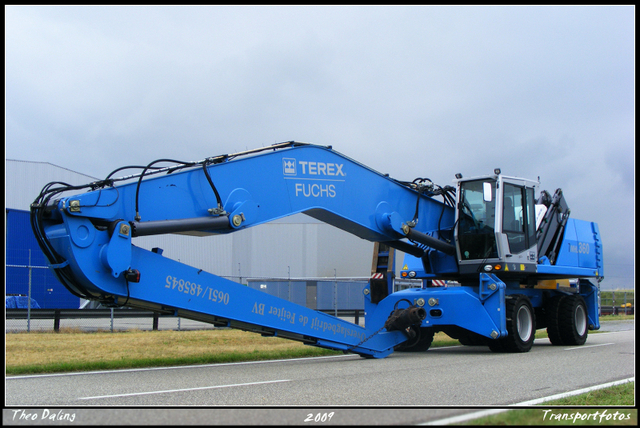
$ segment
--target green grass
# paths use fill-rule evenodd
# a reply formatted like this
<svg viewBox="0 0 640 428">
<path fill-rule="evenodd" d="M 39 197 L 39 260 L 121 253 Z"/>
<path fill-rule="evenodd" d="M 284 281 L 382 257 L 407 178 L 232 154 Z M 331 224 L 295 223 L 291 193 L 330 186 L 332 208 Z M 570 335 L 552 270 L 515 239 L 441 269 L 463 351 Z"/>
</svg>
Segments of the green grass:
<svg viewBox="0 0 640 428">
<path fill-rule="evenodd" d="M 234 330 L 217 330 L 187 331 L 147 331 L 133 330 L 112 333 L 108 332 L 85 333 L 74 330 L 58 333 L 42 332 L 7 334 L 5 350 L 5 369 L 7 375 L 89 371 L 206 364 L 279 359 L 313 357 L 340 354 L 340 352 L 306 345 L 301 343 L 274 337 L 263 337 L 257 334 Z"/>
<path fill-rule="evenodd" d="M 207 354 L 200 356 L 196 356 L 157 358 L 129 358 L 123 357 L 119 360 L 71 362 L 53 362 L 40 365 L 26 365 L 6 368 L 6 375 L 16 375 L 92 371 L 160 367 L 197 365 L 268 360 L 317 357 L 331 355 L 341 354 L 340 352 L 314 347 L 308 347 L 300 349 L 290 350 L 286 352 L 280 351 L 267 351 L 229 352 L 221 354 Z"/>
<path fill-rule="evenodd" d="M 546 406 L 550 405 L 559 406 L 590 406 L 594 405 L 605 406 L 634 406 L 634 382 L 627 382 L 627 383 L 600 390 L 591 391 L 587 393 L 571 397 L 569 397 L 542 404 Z"/>
<path fill-rule="evenodd" d="M 605 321 L 613 321 L 628 320 L 632 320 L 634 319 L 634 315 L 629 315 L 620 314 L 616 315 L 610 315 L 600 316 L 599 318 L 600 322 Z"/>
</svg>

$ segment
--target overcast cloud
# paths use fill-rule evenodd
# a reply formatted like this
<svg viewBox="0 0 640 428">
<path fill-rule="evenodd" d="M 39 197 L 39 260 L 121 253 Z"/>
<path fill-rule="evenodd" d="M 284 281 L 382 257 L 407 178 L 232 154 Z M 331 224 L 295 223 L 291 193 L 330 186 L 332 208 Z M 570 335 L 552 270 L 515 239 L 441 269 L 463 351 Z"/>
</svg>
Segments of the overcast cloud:
<svg viewBox="0 0 640 428">
<path fill-rule="evenodd" d="M 193 160 L 294 140 L 327 145 L 377 170 L 403 180 L 427 176 L 440 185 L 451 184 L 454 174 L 481 175 L 500 167 L 505 174 L 541 179 L 543 190 L 563 189 L 573 217 L 598 222 L 604 243 L 606 285 L 627 288 L 634 285 L 635 179 L 635 10 L 634 6 L 543 7 L 381 7 L 199 7 L 153 6 L 81 7 L 5 6 L 6 158 L 48 162 L 100 178 L 123 165 L 144 164 L 159 158 Z"/>
</svg>

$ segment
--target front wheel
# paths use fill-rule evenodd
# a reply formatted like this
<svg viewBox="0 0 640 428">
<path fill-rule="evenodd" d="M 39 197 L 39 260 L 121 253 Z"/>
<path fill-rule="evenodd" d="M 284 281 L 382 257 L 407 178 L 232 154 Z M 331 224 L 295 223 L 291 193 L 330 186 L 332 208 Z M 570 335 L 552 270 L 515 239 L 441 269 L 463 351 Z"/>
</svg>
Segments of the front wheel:
<svg viewBox="0 0 640 428">
<path fill-rule="evenodd" d="M 467 346 L 487 346 L 489 339 L 483 336 L 473 332 L 469 332 L 466 334 L 464 334 L 459 337 L 458 340 L 462 345 Z"/>
<path fill-rule="evenodd" d="M 535 336 L 535 314 L 529 298 L 524 295 L 513 295 L 508 297 L 505 303 L 506 311 L 506 321 L 508 335 L 506 337 L 489 341 L 489 348 L 495 352 L 512 352 L 516 353 L 528 352 L 532 347 Z"/>
<path fill-rule="evenodd" d="M 435 332 L 432 328 L 424 327 L 416 327 L 412 325 L 408 328 L 412 330 L 414 334 L 413 338 L 395 347 L 395 351 L 402 352 L 422 352 L 427 351 L 432 344 Z"/>
</svg>

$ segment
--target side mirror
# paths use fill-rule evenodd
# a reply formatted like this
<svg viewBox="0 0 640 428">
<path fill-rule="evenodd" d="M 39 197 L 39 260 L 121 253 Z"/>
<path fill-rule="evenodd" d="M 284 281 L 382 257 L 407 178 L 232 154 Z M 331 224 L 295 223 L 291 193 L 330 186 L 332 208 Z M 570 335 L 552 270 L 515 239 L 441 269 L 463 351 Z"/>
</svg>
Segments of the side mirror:
<svg viewBox="0 0 640 428">
<path fill-rule="evenodd" d="M 492 200 L 492 186 L 490 182 L 484 182 L 483 185 L 483 200 L 486 202 L 491 202 Z"/>
</svg>

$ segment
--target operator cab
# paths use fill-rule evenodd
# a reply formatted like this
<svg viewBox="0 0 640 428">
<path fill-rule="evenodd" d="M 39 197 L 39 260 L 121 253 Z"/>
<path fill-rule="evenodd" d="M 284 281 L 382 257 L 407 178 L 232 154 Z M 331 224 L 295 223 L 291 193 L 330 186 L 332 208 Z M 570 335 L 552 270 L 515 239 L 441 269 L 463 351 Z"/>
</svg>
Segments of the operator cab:
<svg viewBox="0 0 640 428">
<path fill-rule="evenodd" d="M 534 192 L 540 182 L 501 175 L 497 168 L 491 176 L 463 179 L 460 175 L 456 175 L 458 202 L 457 200 L 455 237 L 460 274 L 475 274 L 482 272 L 514 275 L 536 272 L 537 259 L 536 218 Z"/>
</svg>

